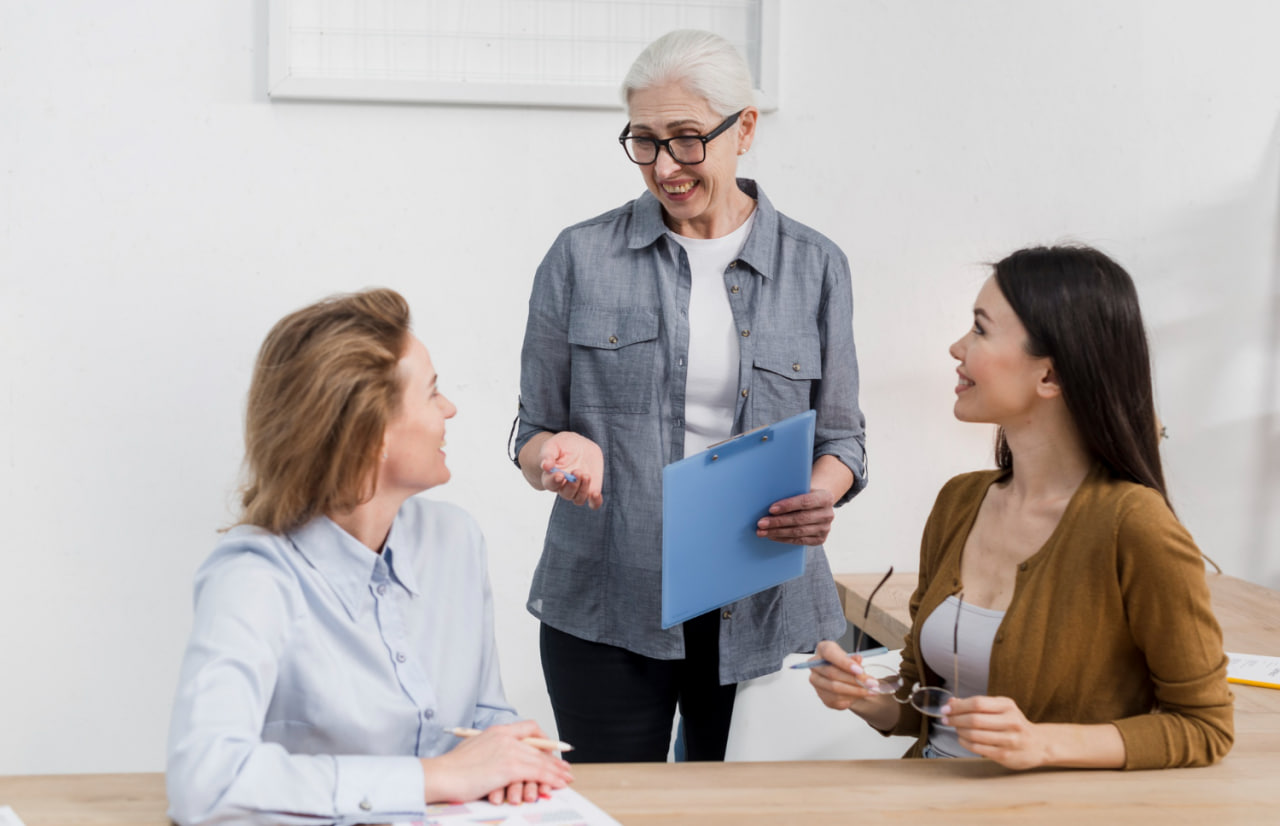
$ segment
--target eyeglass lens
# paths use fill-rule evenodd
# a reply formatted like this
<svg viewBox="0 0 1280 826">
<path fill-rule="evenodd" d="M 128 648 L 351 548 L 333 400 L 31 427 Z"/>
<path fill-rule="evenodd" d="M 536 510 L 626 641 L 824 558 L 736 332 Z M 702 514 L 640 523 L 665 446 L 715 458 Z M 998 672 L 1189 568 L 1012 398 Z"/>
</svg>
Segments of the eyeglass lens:
<svg viewBox="0 0 1280 826">
<path fill-rule="evenodd" d="M 953 632 L 953 671 L 952 690 L 937 686 L 916 686 L 907 700 L 895 699 L 904 704 L 908 702 L 921 713 L 929 717 L 940 718 L 944 707 L 955 696 L 954 691 L 958 685 L 958 625 L 964 597 L 962 592 L 958 596 Z M 863 666 L 864 673 L 876 682 L 867 689 L 878 694 L 895 694 L 902 688 L 902 678 L 900 673 L 886 665 L 872 664 Z M 871 600 L 893 572 L 892 567 L 869 596 L 864 614 L 864 621 L 869 615 Z M 855 641 L 854 651 L 858 651 L 858 642 Z M 862 632 L 860 627 L 858 639 Z"/>
<path fill-rule="evenodd" d="M 696 165 L 705 161 L 706 145 L 700 137 L 671 138 L 666 144 L 675 161 L 681 164 Z M 650 164 L 656 161 L 659 149 L 658 140 L 649 138 L 627 137 L 623 143 L 629 157 L 637 164 Z"/>
</svg>

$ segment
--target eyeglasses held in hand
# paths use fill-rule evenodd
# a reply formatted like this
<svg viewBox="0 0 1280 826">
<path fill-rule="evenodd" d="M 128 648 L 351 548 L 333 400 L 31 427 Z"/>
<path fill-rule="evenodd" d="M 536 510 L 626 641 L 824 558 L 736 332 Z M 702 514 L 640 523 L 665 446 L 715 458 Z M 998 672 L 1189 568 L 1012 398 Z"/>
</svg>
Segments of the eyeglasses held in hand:
<svg viewBox="0 0 1280 826">
<path fill-rule="evenodd" d="M 958 626 L 963 603 L 963 591 L 958 596 L 955 621 L 953 629 L 953 674 L 952 691 L 941 687 L 916 684 L 907 700 L 897 696 L 902 686 L 902 677 L 899 672 L 885 665 L 873 664 L 863 666 L 863 673 L 875 682 L 863 686 L 874 693 L 892 695 L 896 701 L 902 704 L 909 703 L 921 713 L 931 717 L 941 717 L 943 707 L 955 696 L 954 691 L 958 686 Z M 892 566 L 869 596 L 864 611 L 864 624 L 868 617 L 872 601 L 877 593 L 894 572 Z M 854 646 L 854 654 L 859 649 L 862 630 L 859 626 Z"/>
<path fill-rule="evenodd" d="M 707 135 L 685 135 L 664 139 L 628 135 L 631 126 L 629 122 L 621 132 L 618 139 L 630 160 L 639 165 L 650 165 L 656 162 L 660 148 L 664 148 L 676 163 L 687 166 L 700 164 L 706 159 L 706 144 L 727 130 L 737 121 L 743 109 L 728 117 Z"/>
</svg>

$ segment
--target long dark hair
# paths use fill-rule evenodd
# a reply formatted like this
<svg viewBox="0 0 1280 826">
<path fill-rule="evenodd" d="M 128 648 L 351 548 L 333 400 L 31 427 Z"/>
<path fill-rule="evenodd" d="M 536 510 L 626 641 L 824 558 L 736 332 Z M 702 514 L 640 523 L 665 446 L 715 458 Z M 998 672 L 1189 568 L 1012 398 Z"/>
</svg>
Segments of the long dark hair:
<svg viewBox="0 0 1280 826">
<path fill-rule="evenodd" d="M 1158 446 L 1159 441 L 1148 345 L 1135 287 L 1129 273 L 1103 253 L 1086 246 L 1034 247 L 1017 251 L 993 266 L 996 283 L 1027 331 L 1029 355 L 1050 359 L 1068 410 L 1089 452 L 1106 465 L 1113 475 L 1153 488 L 1168 500 Z M 1014 458 L 1002 430 L 997 433 L 996 462 L 1001 469 L 1013 469 Z"/>
</svg>

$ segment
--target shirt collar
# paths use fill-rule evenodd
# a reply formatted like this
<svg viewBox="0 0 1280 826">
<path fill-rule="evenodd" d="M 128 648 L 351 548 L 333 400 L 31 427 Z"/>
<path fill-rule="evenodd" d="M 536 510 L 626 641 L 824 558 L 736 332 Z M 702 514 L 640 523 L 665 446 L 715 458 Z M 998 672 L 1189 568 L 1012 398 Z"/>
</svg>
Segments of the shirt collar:
<svg viewBox="0 0 1280 826">
<path fill-rule="evenodd" d="M 408 549 L 412 546 L 404 520 L 398 515 L 391 527 L 382 554 L 389 568 L 392 577 L 414 596 L 419 595 L 419 589 L 413 570 Z"/>
<path fill-rule="evenodd" d="M 773 278 L 774 251 L 777 237 L 778 215 L 771 203 L 753 179 L 737 178 L 737 184 L 742 191 L 757 201 L 755 222 L 738 259 L 766 278 Z M 669 230 L 663 220 L 661 203 L 647 190 L 633 202 L 631 226 L 627 246 L 631 249 L 641 249 L 654 243 Z"/>
<path fill-rule="evenodd" d="M 369 607 L 369 586 L 376 578 L 380 564 L 388 570 L 390 576 L 412 594 L 417 595 L 418 589 L 407 558 L 398 561 L 394 548 L 407 548 L 400 518 L 394 521 L 381 555 L 373 552 L 326 516 L 319 516 L 288 535 L 290 542 L 331 587 L 352 619 L 359 619 Z"/>
</svg>

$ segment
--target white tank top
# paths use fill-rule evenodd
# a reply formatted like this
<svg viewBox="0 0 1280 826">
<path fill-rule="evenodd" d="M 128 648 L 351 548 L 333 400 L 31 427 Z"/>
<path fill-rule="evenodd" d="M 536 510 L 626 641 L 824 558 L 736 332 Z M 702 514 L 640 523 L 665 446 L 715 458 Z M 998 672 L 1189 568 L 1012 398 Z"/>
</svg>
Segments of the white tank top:
<svg viewBox="0 0 1280 826">
<path fill-rule="evenodd" d="M 958 628 L 956 624 L 956 610 L 961 601 L 951 595 L 926 618 L 921 629 L 920 646 L 922 656 L 929 669 L 941 676 L 943 685 L 959 698 L 987 694 L 990 658 L 994 639 L 1005 613 L 963 603 Z M 973 757 L 977 756 L 960 745 L 954 727 L 942 725 L 938 719 L 930 718 L 929 744 L 946 757 Z M 958 689 L 955 672 L 956 658 L 953 654 L 953 638 L 958 630 Z"/>
</svg>

